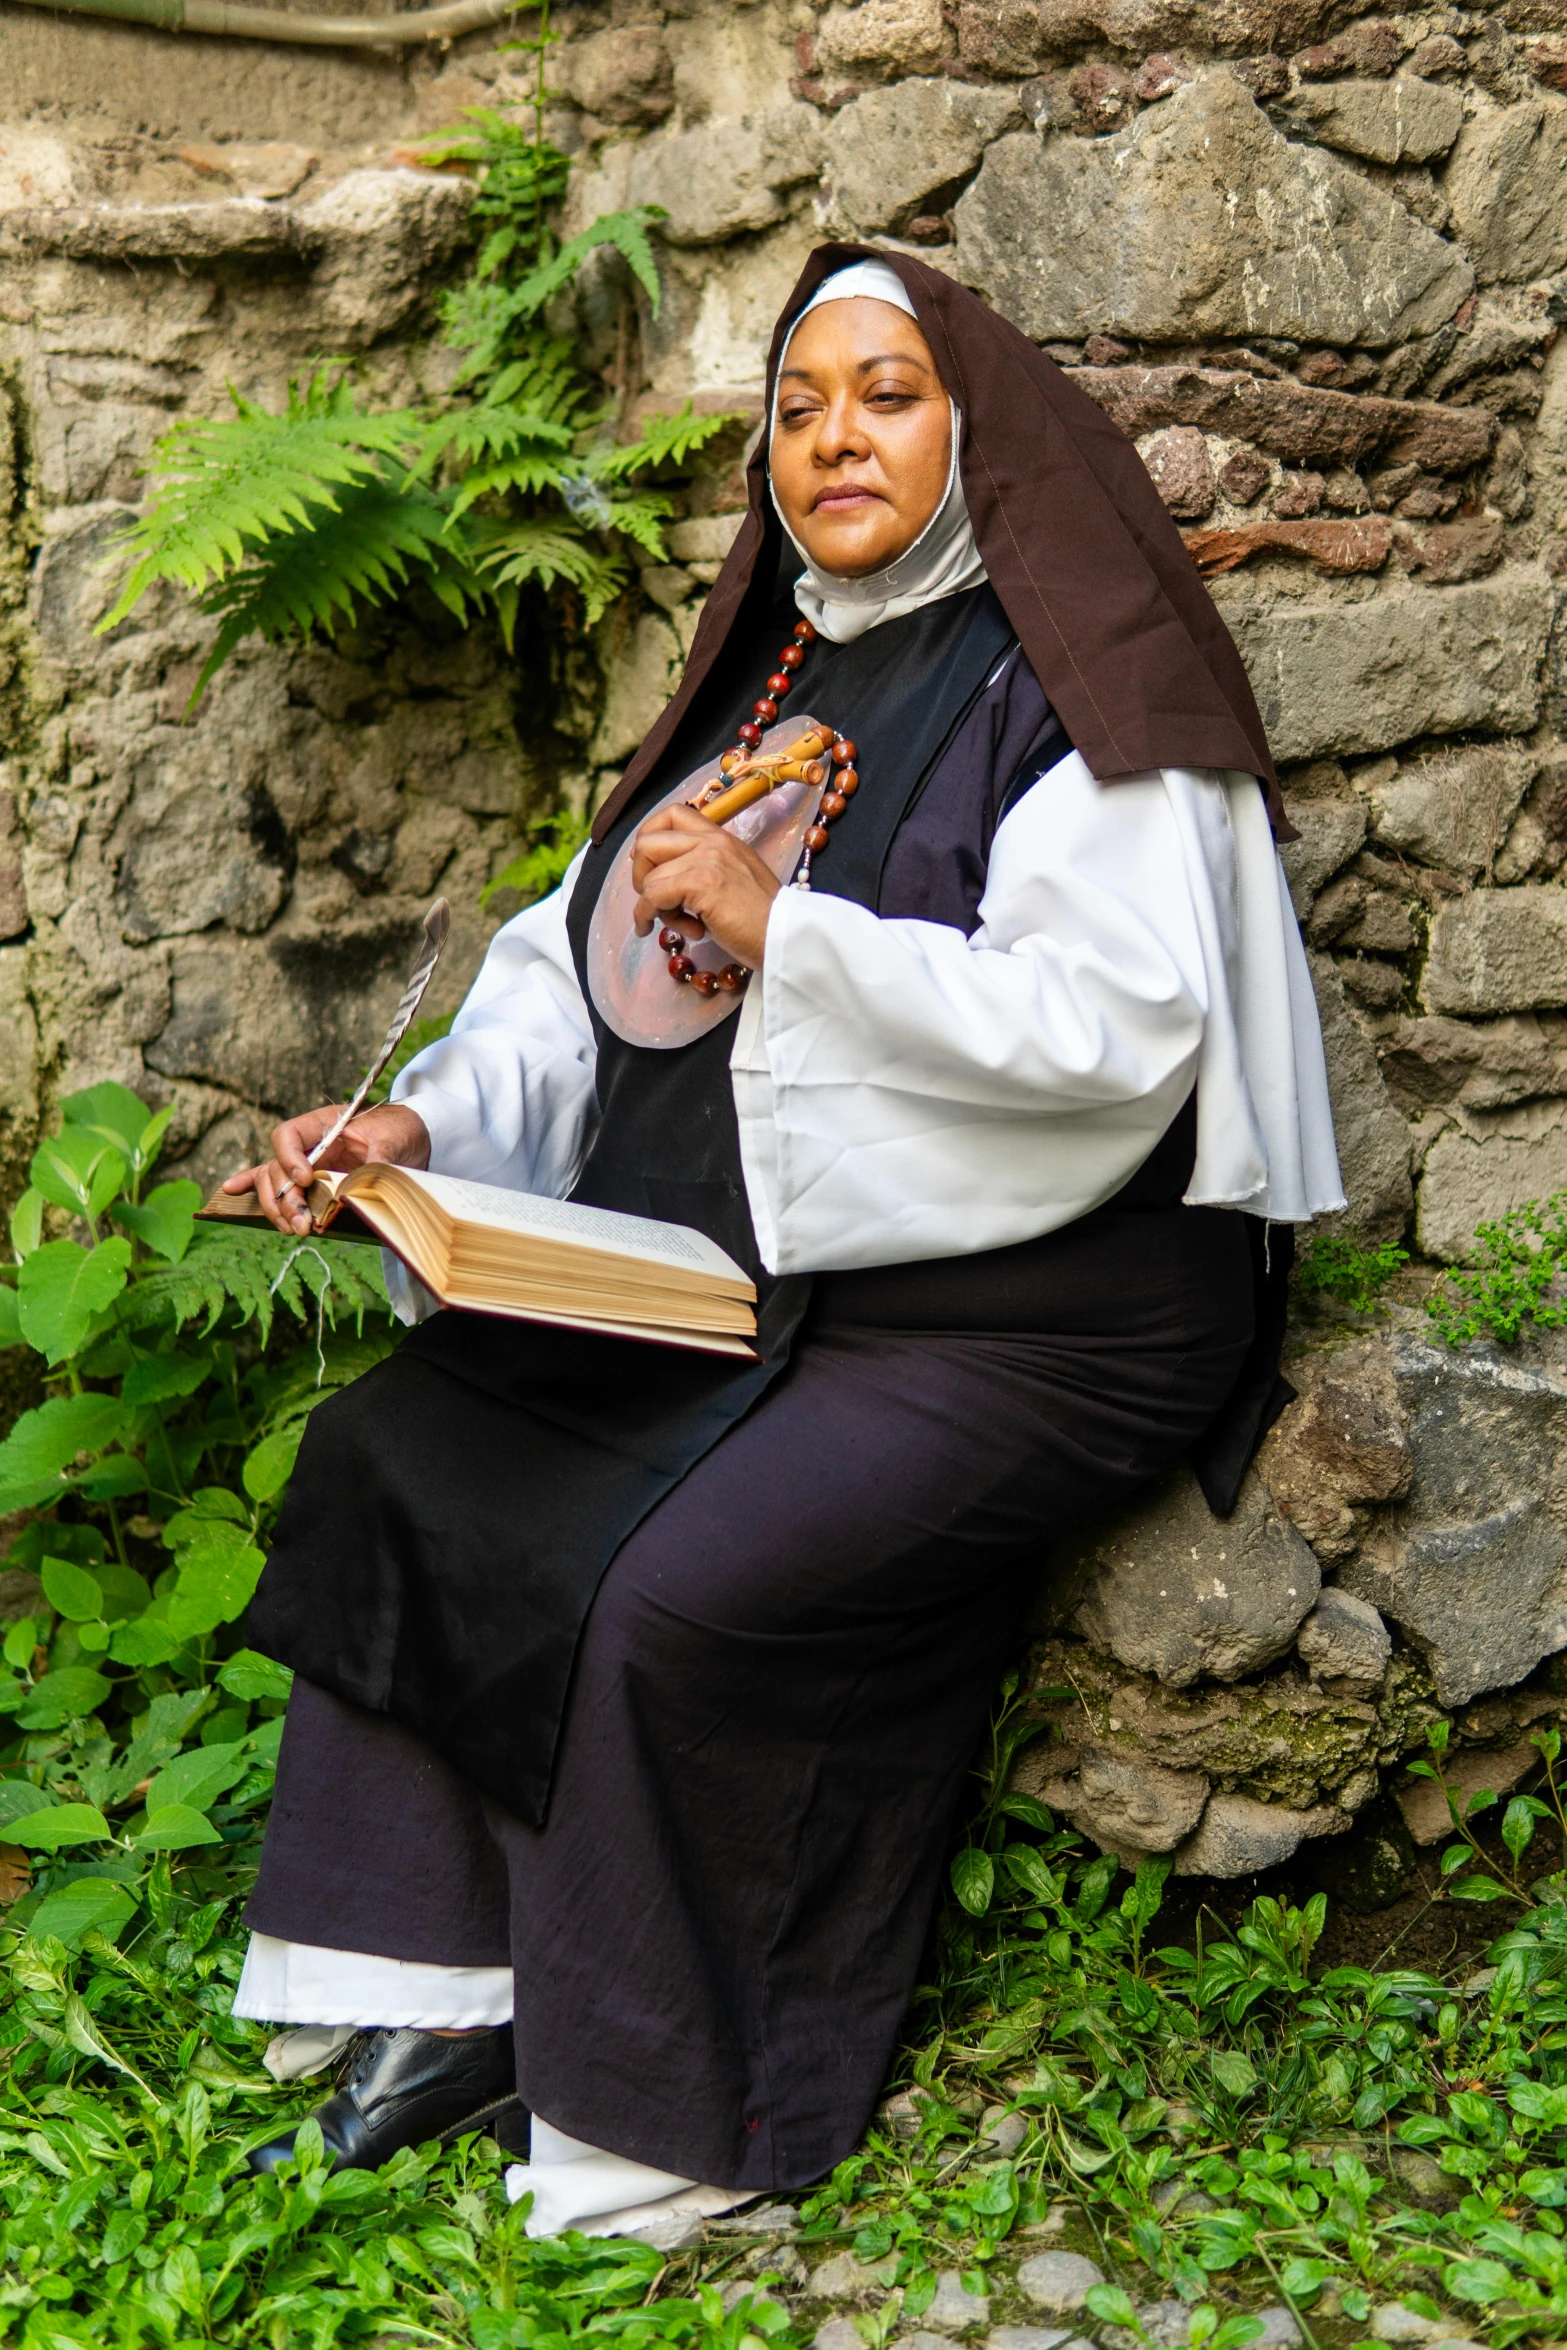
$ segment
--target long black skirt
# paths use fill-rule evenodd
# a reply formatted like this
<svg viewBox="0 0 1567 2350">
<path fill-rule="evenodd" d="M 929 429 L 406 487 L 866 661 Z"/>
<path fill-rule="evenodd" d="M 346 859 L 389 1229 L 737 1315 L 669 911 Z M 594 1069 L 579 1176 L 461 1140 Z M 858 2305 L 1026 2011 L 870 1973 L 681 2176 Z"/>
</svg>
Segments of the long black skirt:
<svg viewBox="0 0 1567 2350">
<path fill-rule="evenodd" d="M 986 1258 L 966 1292 L 916 1266 L 820 1279 L 788 1371 L 647 1516 L 615 1556 L 590 1612 L 575 1667 L 547 1824 L 535 1829 L 481 1798 L 433 1750 L 395 1723 L 296 1682 L 250 1926 L 281 1939 L 414 1961 L 514 1968 L 519 2093 L 531 2109 L 571 2136 L 661 2169 L 733 2190 L 795 2189 L 853 2150 L 878 2096 L 911 1990 L 976 1744 L 1052 1539 L 1119 1504 L 1179 1459 L 1224 1403 L 1252 1337 L 1252 1271 L 1241 1218 L 1218 1210 L 1104 1210 L 1039 1244 Z"/>
</svg>

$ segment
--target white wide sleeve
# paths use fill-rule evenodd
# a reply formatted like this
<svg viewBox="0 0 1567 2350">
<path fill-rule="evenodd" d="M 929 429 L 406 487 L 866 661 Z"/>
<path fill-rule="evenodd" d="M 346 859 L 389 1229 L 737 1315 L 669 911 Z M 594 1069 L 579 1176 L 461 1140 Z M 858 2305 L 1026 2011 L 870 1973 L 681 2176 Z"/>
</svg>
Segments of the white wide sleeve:
<svg viewBox="0 0 1567 2350">
<path fill-rule="evenodd" d="M 1059 1228 L 1107 1199 L 1137 1170 L 1198 1082 L 1200 1173 L 1229 1203 L 1267 1214 L 1314 1212 L 1271 1203 L 1269 1152 L 1292 1128 L 1281 1098 L 1259 1113 L 1247 1082 L 1252 1058 L 1279 1051 L 1279 1035 L 1264 1036 L 1278 990 L 1241 1036 L 1231 997 L 1244 994 L 1255 949 L 1290 977 L 1271 842 L 1265 913 L 1253 905 L 1261 867 L 1248 832 L 1238 845 L 1233 779 L 1155 773 L 1102 786 L 1074 752 L 1040 780 L 998 828 L 974 937 L 940 924 L 880 917 L 832 895 L 782 891 L 770 915 L 765 968 L 743 1002 L 731 1064 L 747 1189 L 764 1263 L 777 1272 L 849 1269 L 1002 1247 Z M 1286 987 L 1285 1020 L 1316 1021 Z"/>
<path fill-rule="evenodd" d="M 589 1013 L 579 986 L 566 929 L 566 911 L 581 862 L 578 857 L 556 892 L 521 912 L 497 932 L 451 1031 L 412 1059 L 393 1084 L 392 1099 L 415 1109 L 430 1133 L 430 1168 L 436 1172 L 555 1197 L 566 1197 L 575 1180 L 596 1125 L 595 1045 Z M 433 1309 L 434 1301 L 395 1259 L 383 1251 L 389 1295 L 401 1319 L 414 1321 Z"/>
</svg>

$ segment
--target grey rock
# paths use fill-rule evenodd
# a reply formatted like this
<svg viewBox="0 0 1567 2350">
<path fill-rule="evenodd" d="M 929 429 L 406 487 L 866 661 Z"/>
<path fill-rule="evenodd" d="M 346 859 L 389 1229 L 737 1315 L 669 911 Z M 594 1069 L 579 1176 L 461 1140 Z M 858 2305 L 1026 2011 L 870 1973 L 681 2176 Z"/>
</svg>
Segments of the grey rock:
<svg viewBox="0 0 1567 2350">
<path fill-rule="evenodd" d="M 1285 140 L 1232 75 L 1218 70 L 1200 75 L 1107 139 L 1017 133 L 997 142 L 957 208 L 956 274 L 982 289 L 1034 339 L 1081 337 L 1096 331 L 1175 342 L 1218 336 L 1262 335 L 1378 347 L 1435 329 L 1449 319 L 1473 285 L 1467 261 L 1393 199 L 1329 155 Z M 1169 222 L 1179 217 L 1183 234 L 1172 242 Z"/>
<path fill-rule="evenodd" d="M 938 2272 L 934 2298 L 923 2315 L 927 2324 L 943 2335 L 960 2334 L 988 2327 L 991 2304 L 988 2296 L 971 2294 L 965 2287 L 960 2274 L 955 2271 Z"/>
<path fill-rule="evenodd" d="M 1080 2338 L 1074 2337 L 1069 2329 L 1010 2326 L 993 2329 L 986 2339 L 985 2350 L 1075 2350 L 1075 2344 Z"/>
<path fill-rule="evenodd" d="M 1484 1791 L 1502 1798 L 1532 1771 L 1540 1768 L 1540 1753 L 1531 1745 L 1522 1745 L 1502 1750 L 1462 1748 L 1449 1752 L 1442 1765 L 1442 1779 L 1463 1814 L 1468 1800 Z M 1395 1789 L 1395 1797 L 1406 1828 L 1416 1845 L 1427 1846 L 1448 1840 L 1452 1833 L 1452 1820 L 1443 1784 L 1428 1779 L 1415 1779 Z M 1451 2174 L 1437 2173 L 1451 2185 Z"/>
<path fill-rule="evenodd" d="M 1310 123 L 1318 139 L 1326 145 L 1386 165 L 1427 161 L 1451 148 L 1464 122 L 1464 104 L 1462 91 L 1403 74 L 1384 80 L 1349 80 L 1302 85 L 1289 103 L 1292 112 Z"/>
<path fill-rule="evenodd" d="M 1303 1842 L 1342 1832 L 1349 1824 L 1346 1813 L 1334 1806 L 1321 1806 L 1305 1811 L 1262 1803 L 1238 1792 L 1213 1795 L 1197 1833 L 1176 1855 L 1173 1872 L 1178 1876 L 1197 1875 L 1231 1878 L 1267 1869 L 1291 1857 Z"/>
<path fill-rule="evenodd" d="M 1047 2252 L 1031 2256 L 1020 2265 L 1016 2278 L 1017 2289 L 1029 2300 L 1052 2313 L 1067 2314 L 1083 2308 L 1088 2290 L 1105 2281 L 1102 2270 L 1084 2256 L 1068 2252 Z"/>
<path fill-rule="evenodd" d="M 1426 2317 L 1397 2301 L 1375 2307 L 1370 2319 L 1370 2335 L 1373 2340 L 1393 2344 L 1419 2345 L 1452 2342 L 1462 2321 Z"/>
<path fill-rule="evenodd" d="M 1073 1621 L 1081 1635 L 1122 1662 L 1180 1688 L 1201 1677 L 1231 1681 L 1282 1656 L 1318 1595 L 1321 1573 L 1308 1543 L 1276 1511 L 1259 1478 L 1249 1475 L 1232 1518 L 1215 1520 L 1190 1472 L 1184 1469 L 1164 1482 L 1152 1499 L 1066 1552 L 1060 1565 L 1082 1577 L 1082 1595 Z"/>
<path fill-rule="evenodd" d="M 575 101 L 601 121 L 619 125 L 644 125 L 659 121 L 669 113 L 674 102 L 671 62 L 662 33 L 656 23 L 619 26 L 570 43 L 560 54 L 554 78 Z"/>
<path fill-rule="evenodd" d="M 1015 2154 L 1028 2134 L 1030 2125 L 1027 2114 L 996 2106 L 987 2109 L 982 2116 L 980 2128 L 981 2142 L 1000 2156 L 1008 2158 Z"/>
<path fill-rule="evenodd" d="M 1396 1020 L 1381 1031 L 1378 1043 L 1379 1063 L 1390 1092 L 1399 1107 L 1412 1114 L 1435 1104 L 1475 1111 L 1503 1109 L 1545 1094 L 1567 1093 L 1567 1023 L 1559 1017 L 1524 1014 L 1480 1022 L 1435 1015 Z"/>
<path fill-rule="evenodd" d="M 1069 1773 L 1047 1779 L 1039 1794 L 1050 1809 L 1062 1812 L 1104 1848 L 1122 1855 L 1171 1851 L 1195 1830 L 1209 1795 L 1210 1781 L 1201 1771 L 1170 1771 L 1136 1756 L 1094 1747 L 1078 1755 Z"/>
<path fill-rule="evenodd" d="M 949 2350 L 948 2337 L 942 2333 L 926 2331 L 918 2331 L 910 2334 L 899 2336 L 893 2346 L 893 2350 Z"/>
<path fill-rule="evenodd" d="M 1320 889 L 1359 851 L 1367 830 L 1367 811 L 1364 801 L 1350 790 L 1342 769 L 1331 763 L 1321 763 L 1290 779 L 1286 808 L 1301 837 L 1282 846 L 1280 853 L 1297 917 L 1305 920 Z"/>
<path fill-rule="evenodd" d="M 850 2253 L 845 2252 L 829 2258 L 812 2272 L 808 2289 L 812 2297 L 824 2299 L 858 2300 L 890 2287 L 896 2268 L 895 2258 L 864 2265 Z"/>
<path fill-rule="evenodd" d="M 1424 1654 L 1440 1703 L 1447 1707 L 1521 1680 L 1541 1658 L 1567 1644 L 1567 1374 L 1551 1360 L 1509 1357 L 1485 1345 L 1449 1351 L 1414 1331 L 1396 1331 L 1392 1340 L 1394 1371 L 1409 1418 L 1415 1469 L 1409 1499 L 1340 1574 L 1343 1586 L 1369 1601 Z"/>
<path fill-rule="evenodd" d="M 825 2321 L 817 2328 L 812 2341 L 812 2350 L 864 2350 L 863 2342 L 851 2318 L 835 2317 Z"/>
<path fill-rule="evenodd" d="M 326 242 L 323 228 L 293 208 L 253 198 L 236 197 L 217 201 L 157 205 L 105 204 L 67 206 L 46 210 L 12 209 L 0 216 L 0 256 L 54 256 L 115 263 L 154 259 L 196 263 L 215 260 L 284 258 L 314 260 Z"/>
<path fill-rule="evenodd" d="M 1439 1135 L 1426 1153 L 1417 1192 L 1416 1233 L 1420 1249 L 1441 1261 L 1459 1263 L 1472 1253 L 1478 1224 L 1505 1216 L 1510 1210 L 1567 1190 L 1567 1102 L 1558 1099 L 1527 1102 L 1489 1114 L 1471 1114 Z"/>
<path fill-rule="evenodd" d="M 1529 752 L 1488 745 L 1456 749 L 1401 765 L 1392 777 L 1370 790 L 1373 837 L 1449 874 L 1473 878 L 1490 869 L 1503 843 L 1520 803 L 1538 767 L 1538 758 Z"/>
<path fill-rule="evenodd" d="M 1377 1687 L 1383 1681 L 1391 1654 L 1391 1636 L 1374 1606 L 1350 1592 L 1328 1586 L 1301 1628 L 1296 1644 L 1298 1654 L 1315 1678 L 1343 1678 Z"/>
<path fill-rule="evenodd" d="M 1433 1011 L 1471 1015 L 1560 1006 L 1567 997 L 1567 890 L 1552 884 L 1526 884 L 1507 890 L 1480 890 L 1442 905 L 1432 924 L 1429 957 L 1423 984 L 1424 999 Z"/>
<path fill-rule="evenodd" d="M 858 81 L 891 73 L 924 74 L 940 63 L 947 48 L 947 32 L 939 0 L 860 0 L 858 5 L 830 7 L 820 21 L 817 39 L 821 64 L 826 70 Z"/>
<path fill-rule="evenodd" d="M 1339 1560 L 1353 1553 L 1364 1523 L 1363 1505 L 1400 1498 L 1408 1489 L 1413 1462 L 1398 1395 L 1384 1347 L 1364 1342 L 1292 1360 L 1290 1374 L 1299 1391 L 1267 1435 L 1256 1466 L 1280 1509 L 1311 1542 L 1321 1560 Z"/>
<path fill-rule="evenodd" d="M 823 138 L 825 207 L 828 218 L 852 230 L 888 229 L 919 210 L 927 196 L 970 173 L 991 141 L 1021 120 L 1016 100 L 1011 91 L 980 89 L 944 78 L 912 78 L 887 89 L 871 91 L 834 114 Z"/>
<path fill-rule="evenodd" d="M 1152 2350 L 1184 2350 L 1190 2339 L 1190 2310 L 1179 2300 L 1152 2302 L 1138 2306 L 1137 2315 L 1144 2338 Z M 1136 2342 L 1130 2329 L 1113 2329 L 1117 2338 L 1122 2343 Z"/>
<path fill-rule="evenodd" d="M 655 134 L 623 150 L 612 149 L 598 183 L 613 197 L 617 177 L 628 203 L 662 205 L 669 216 L 658 225 L 661 236 L 676 246 L 707 246 L 741 233 L 763 229 L 786 217 L 787 191 L 816 176 L 821 160 L 820 129 L 815 109 L 800 103 L 775 107 L 737 121 L 713 121 L 691 131 Z"/>
<path fill-rule="evenodd" d="M 1456 231 L 1473 259 L 1481 283 L 1522 281 L 1560 269 L 1567 260 L 1567 104 L 1537 99 L 1502 109 L 1481 100 L 1457 142 L 1442 185 Z"/>
<path fill-rule="evenodd" d="M 1402 1235 L 1412 1206 L 1411 1149 L 1408 1127 L 1387 1093 L 1371 1042 L 1350 1008 L 1338 970 L 1326 955 L 1312 954 L 1310 961 L 1326 1052 L 1330 1096 L 1341 1176 L 1348 1204 L 1344 1220 L 1358 1234 L 1369 1241 L 1395 1240 Z"/>
<path fill-rule="evenodd" d="M 1541 696 L 1540 672 L 1551 622 L 1549 585 L 1541 571 L 1522 566 L 1440 590 L 1392 587 L 1360 603 L 1266 603 L 1226 598 L 1222 612 L 1245 660 L 1277 758 L 1305 760 L 1346 753 L 1381 751 L 1423 735 L 1470 730 L 1522 733 L 1534 724 Z"/>
<path fill-rule="evenodd" d="M 308 315 L 312 326 L 335 334 L 338 349 L 363 349 L 408 324 L 426 301 L 429 279 L 449 266 L 468 234 L 472 185 L 445 173 L 407 170 L 360 169 L 349 173 L 298 214 L 308 236 L 320 240 L 320 261 L 309 282 Z"/>
<path fill-rule="evenodd" d="M 1299 2350 L 1304 2338 L 1301 2327 L 1290 2308 L 1280 2305 L 1271 2305 L 1252 2313 L 1262 2322 L 1263 2331 L 1255 2340 L 1255 2350 Z"/>
</svg>

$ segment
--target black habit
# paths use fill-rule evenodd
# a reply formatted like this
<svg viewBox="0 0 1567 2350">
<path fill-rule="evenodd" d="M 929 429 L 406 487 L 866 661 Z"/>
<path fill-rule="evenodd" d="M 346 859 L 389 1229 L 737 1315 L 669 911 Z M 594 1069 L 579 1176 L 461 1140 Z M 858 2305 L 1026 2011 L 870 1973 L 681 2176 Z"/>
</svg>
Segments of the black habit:
<svg viewBox="0 0 1567 2350">
<path fill-rule="evenodd" d="M 757 1276 L 762 1358 L 754 1365 L 446 1310 L 311 1419 L 247 1637 L 298 1671 L 250 1925 L 284 1940 L 438 1964 L 513 1967 L 519 2096 L 567 2135 L 687 2178 L 742 2191 L 801 2187 L 853 2149 L 874 2104 L 906 2005 L 976 1743 L 1048 1540 L 1120 1503 L 1207 1439 L 1228 1486 L 1255 1439 L 1278 1354 L 1263 1360 L 1249 1217 L 1181 1204 L 1195 1152 L 1195 1102 L 1113 1200 L 1042 1239 L 963 1258 L 774 1281 L 760 1266 L 741 1173 L 726 1021 L 679 1051 L 627 1045 L 595 1017 L 600 1125 L 574 1197 L 701 1227 Z M 1021 792 L 1043 792 L 1076 734 L 1082 692 L 1041 682 L 1041 620 L 1010 580 L 950 598 L 807 657 L 792 705 L 854 735 L 863 783 L 811 877 L 815 889 L 973 934 L 994 829 Z M 774 540 L 762 518 L 715 590 L 684 688 L 599 820 L 568 916 L 583 989 L 586 928 L 615 851 L 661 794 L 733 738 L 796 615 L 757 572 Z M 1159 763 L 1159 700 L 1177 716 L 1165 760 L 1256 765 L 1229 672 L 1143 499 L 1118 455 L 1102 465 L 1110 570 L 1132 544 L 1162 599 L 1158 663 L 1121 665 L 1138 764 Z M 944 375 L 941 320 L 974 297 L 911 284 Z M 1099 551 L 1088 538 L 1053 583 L 1092 599 Z M 1089 476 L 1103 451 L 1090 434 L 1056 473 Z M 965 480 L 983 400 L 966 402 Z M 995 576 L 995 504 L 980 539 Z M 1013 398 L 1013 438 L 1034 428 Z"/>
</svg>

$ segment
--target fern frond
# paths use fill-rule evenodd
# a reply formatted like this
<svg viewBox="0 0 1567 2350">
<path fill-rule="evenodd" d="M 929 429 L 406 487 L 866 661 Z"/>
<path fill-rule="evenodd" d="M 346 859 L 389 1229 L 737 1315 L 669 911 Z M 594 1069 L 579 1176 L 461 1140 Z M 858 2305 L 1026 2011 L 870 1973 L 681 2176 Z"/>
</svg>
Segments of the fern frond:
<svg viewBox="0 0 1567 2350">
<path fill-rule="evenodd" d="M 465 463 L 484 457 L 499 459 L 534 445 L 557 450 L 569 450 L 575 435 L 574 425 L 532 406 L 492 399 L 471 409 L 451 411 L 428 428 L 415 474 L 427 472 L 432 456 L 448 454 Z"/>
<path fill-rule="evenodd" d="M 656 414 L 646 419 L 640 440 L 607 450 L 593 459 L 593 470 L 603 478 L 620 478 L 640 470 L 670 464 L 679 464 L 730 426 L 744 421 L 739 413 L 697 417 L 688 402 L 677 415 Z"/>
<path fill-rule="evenodd" d="M 361 1328 L 366 1311 L 389 1312 L 377 1252 L 327 1237 L 290 1245 L 279 1235 L 235 1227 L 197 1225 L 185 1258 L 177 1265 L 160 1266 L 141 1275 L 125 1296 L 120 1319 L 132 1328 L 180 1328 L 202 1316 L 204 1336 L 231 1314 L 240 1325 L 254 1324 L 264 1345 L 280 1302 L 302 1321 L 319 1308 L 330 1324 L 340 1312 L 352 1316 Z M 306 1249 L 312 1252 L 311 1269 L 300 1275 Z"/>
<path fill-rule="evenodd" d="M 242 640 L 254 633 L 270 644 L 351 622 L 363 607 L 387 600 L 406 583 L 412 571 L 431 568 L 451 553 L 443 544 L 449 508 L 427 489 L 380 473 L 344 492 L 331 513 L 273 537 L 242 569 L 208 589 L 202 603 L 222 624 L 195 686 L 191 706 L 199 700 L 212 676 Z"/>
<path fill-rule="evenodd" d="M 629 537 L 660 563 L 668 560 L 661 525 L 673 512 L 672 500 L 660 492 L 645 492 L 635 496 L 610 499 L 606 527 Z"/>
<path fill-rule="evenodd" d="M 102 633 L 120 624 L 156 580 L 168 578 L 199 594 L 276 536 L 312 527 L 312 514 L 338 507 L 340 492 L 380 473 L 382 458 L 416 439 L 420 421 L 408 410 L 373 416 L 359 409 L 347 382 L 320 368 L 312 378 L 290 382 L 285 414 L 272 416 L 230 388 L 236 411 L 232 418 L 183 422 L 156 444 L 148 469 L 156 482 L 152 502 L 119 543 L 139 554 L 124 589 L 97 631 Z"/>
<path fill-rule="evenodd" d="M 601 216 L 535 269 L 507 297 L 513 319 L 531 318 L 570 281 L 592 251 L 609 243 L 618 249 L 646 292 L 655 317 L 661 307 L 661 291 L 655 259 L 646 232 L 650 223 L 667 216 L 661 206 L 643 206 Z"/>
<path fill-rule="evenodd" d="M 532 583 L 546 590 L 562 579 L 577 587 L 582 594 L 589 625 L 596 621 L 625 584 L 630 568 L 622 558 L 599 548 L 586 535 L 572 530 L 566 522 L 532 518 L 520 522 L 497 524 L 475 538 L 472 560 L 487 582 L 497 588 Z"/>
</svg>

